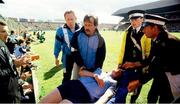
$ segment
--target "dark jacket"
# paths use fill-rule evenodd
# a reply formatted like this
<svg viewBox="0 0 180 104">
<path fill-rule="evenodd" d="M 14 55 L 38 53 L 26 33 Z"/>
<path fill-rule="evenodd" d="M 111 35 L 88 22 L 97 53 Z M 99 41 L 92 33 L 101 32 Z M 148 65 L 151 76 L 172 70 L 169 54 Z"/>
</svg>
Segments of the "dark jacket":
<svg viewBox="0 0 180 104">
<path fill-rule="evenodd" d="M 72 51 L 72 54 L 74 58 L 76 63 L 81 67 L 81 66 L 85 66 L 85 67 L 89 68 L 89 71 L 93 71 L 98 68 L 102 68 L 106 53 L 106 49 L 105 42 L 103 38 L 99 33 L 97 29 L 95 33 L 93 36 L 88 37 L 85 32 L 84 29 L 84 27 L 82 27 L 81 30 L 77 31 L 74 35 L 71 42 L 72 49 L 74 49 L 77 51 Z M 87 57 L 91 58 L 88 61 Z M 92 39 L 93 41 L 90 40 Z M 85 50 L 86 49 L 88 50 Z"/>
<path fill-rule="evenodd" d="M 0 39 L 0 103 L 16 103 L 20 102 L 20 97 L 18 81 L 18 74 L 16 70 L 15 65 L 14 65 L 8 49 L 4 43 Z"/>
<path fill-rule="evenodd" d="M 128 31 L 126 41 L 125 51 L 123 60 L 123 64 L 128 61 L 129 62 L 131 62 L 142 61 L 143 57 L 142 59 L 142 51 L 137 48 L 133 42 L 131 38 L 131 34 L 132 36 L 136 41 L 138 45 L 142 48 L 141 41 L 141 39 L 144 34 L 140 29 L 139 32 L 135 34 L 132 33 L 133 27 L 132 29 L 132 25 L 127 31 Z"/>
<path fill-rule="evenodd" d="M 176 37 L 167 33 L 168 32 L 162 31 L 164 32 L 160 32 L 156 40 L 152 42 L 152 45 L 150 55 L 148 59 L 143 62 L 143 64 L 149 65 L 149 73 L 145 76 L 144 77 L 146 78 L 141 78 L 144 80 L 141 80 L 142 82 L 145 81 L 145 82 L 154 77 L 156 77 L 160 75 L 158 74 L 162 74 L 166 72 L 171 72 L 172 75 L 180 74 L 180 61 L 179 63 L 180 55 L 180 40 Z"/>
</svg>

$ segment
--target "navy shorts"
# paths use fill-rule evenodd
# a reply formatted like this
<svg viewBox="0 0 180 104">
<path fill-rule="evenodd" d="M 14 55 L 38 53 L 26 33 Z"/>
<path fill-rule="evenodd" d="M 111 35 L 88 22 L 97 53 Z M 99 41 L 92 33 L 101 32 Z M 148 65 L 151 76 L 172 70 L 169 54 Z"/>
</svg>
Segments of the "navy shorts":
<svg viewBox="0 0 180 104">
<path fill-rule="evenodd" d="M 57 87 L 59 91 L 61 94 L 62 99 L 67 99 L 73 103 L 91 103 L 91 100 L 88 92 L 82 83 L 78 80 L 71 80 L 69 81 L 68 81 Z"/>
</svg>

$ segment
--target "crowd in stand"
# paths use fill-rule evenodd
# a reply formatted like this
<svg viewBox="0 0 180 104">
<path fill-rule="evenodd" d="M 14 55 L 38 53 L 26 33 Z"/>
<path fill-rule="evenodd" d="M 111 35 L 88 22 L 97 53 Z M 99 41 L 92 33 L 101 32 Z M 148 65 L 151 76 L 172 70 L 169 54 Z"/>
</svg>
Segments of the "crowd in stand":
<svg viewBox="0 0 180 104">
<path fill-rule="evenodd" d="M 18 22 L 25 27 L 27 27 L 29 31 L 30 30 L 38 30 L 36 29 L 43 30 L 56 30 L 56 29 L 60 24 L 60 23 L 46 22 Z"/>
</svg>

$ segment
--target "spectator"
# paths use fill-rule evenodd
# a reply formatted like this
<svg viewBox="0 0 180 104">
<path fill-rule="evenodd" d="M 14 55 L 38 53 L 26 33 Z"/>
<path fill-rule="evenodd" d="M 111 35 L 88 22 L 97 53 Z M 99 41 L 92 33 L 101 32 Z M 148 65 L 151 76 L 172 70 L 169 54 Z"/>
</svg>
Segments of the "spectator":
<svg viewBox="0 0 180 104">
<path fill-rule="evenodd" d="M 18 42 L 16 33 L 14 33 L 16 32 L 12 30 L 10 34 L 10 37 L 9 35 L 6 43 L 6 44 L 11 54 L 13 54 L 15 46 L 16 46 Z"/>
<path fill-rule="evenodd" d="M 18 82 L 19 76 L 18 78 L 18 73 L 15 66 L 16 65 L 17 67 L 26 64 L 28 62 L 27 58 L 23 57 L 19 59 L 15 59 L 13 60 L 10 55 L 10 53 L 5 43 L 7 39 L 8 33 L 7 34 L 8 29 L 7 25 L 3 22 L 0 21 L 0 103 L 19 103 L 20 101 L 20 95 Z"/>
<path fill-rule="evenodd" d="M 26 43 L 25 48 L 27 52 L 30 52 L 31 50 L 31 42 L 30 41 L 26 41 Z"/>
<path fill-rule="evenodd" d="M 23 47 L 25 47 L 25 43 L 24 39 L 20 39 L 18 42 L 18 44 L 15 48 L 14 50 L 14 54 L 16 58 L 20 58 L 22 56 L 26 53 L 26 49 Z"/>
</svg>

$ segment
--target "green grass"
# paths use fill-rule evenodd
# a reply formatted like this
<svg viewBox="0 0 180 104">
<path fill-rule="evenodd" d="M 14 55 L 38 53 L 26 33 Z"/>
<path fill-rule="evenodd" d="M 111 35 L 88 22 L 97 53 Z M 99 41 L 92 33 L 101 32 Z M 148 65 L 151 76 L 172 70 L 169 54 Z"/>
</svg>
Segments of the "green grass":
<svg viewBox="0 0 180 104">
<path fill-rule="evenodd" d="M 174 32 L 170 34 L 177 36 L 176 37 L 180 38 L 180 33 L 178 32 Z"/>
<path fill-rule="evenodd" d="M 38 78 L 39 88 L 39 94 L 40 98 L 46 95 L 51 91 L 61 84 L 63 74 L 62 73 L 62 66 L 56 68 L 54 62 L 54 54 L 53 56 L 54 43 L 55 31 L 47 31 L 45 37 L 46 37 L 46 41 L 43 43 L 39 43 L 37 42 L 32 44 L 32 51 L 40 55 L 40 59 L 38 62 L 39 67 L 36 72 L 37 80 Z M 112 69 L 117 67 L 117 64 L 119 52 L 119 40 L 121 32 L 111 31 L 101 31 L 101 33 L 105 40 L 106 44 L 106 48 L 107 52 L 106 53 L 106 57 L 103 68 L 104 71 L 111 71 Z M 137 103 L 146 103 L 146 97 L 147 95 L 152 81 L 151 81 L 145 85 L 144 86 L 139 97 L 137 101 Z M 174 34 L 180 38 L 180 33 L 172 33 Z M 61 56 L 61 54 L 59 57 L 60 60 Z M 126 99 L 129 99 L 129 95 L 128 98 Z"/>
<path fill-rule="evenodd" d="M 44 96 L 50 92 L 52 90 L 58 85 L 61 83 L 62 75 L 62 71 L 60 71 L 60 68 L 54 68 L 55 65 L 54 64 L 53 47 L 54 43 L 54 36 L 55 32 L 53 31 L 50 31 L 46 32 L 46 41 L 44 43 L 40 43 L 36 42 L 37 43 L 32 44 L 32 48 L 33 52 L 34 52 L 40 55 L 40 59 L 38 63 L 39 67 L 36 72 L 36 75 L 39 83 L 40 89 L 39 87 L 40 91 L 39 92 L 40 96 Z"/>
<path fill-rule="evenodd" d="M 46 34 L 46 40 L 45 42 L 41 44 L 37 42 L 32 44 L 32 51 L 40 55 L 40 59 L 38 63 L 39 64 L 39 68 L 36 72 L 36 74 L 39 84 L 41 90 L 40 91 L 40 96 L 44 96 L 47 94 L 60 84 L 61 84 L 62 76 L 63 76 L 61 68 L 56 68 L 54 62 L 54 55 L 53 55 L 55 31 L 47 31 Z M 120 32 L 118 32 L 112 31 L 114 32 L 107 31 L 103 31 L 102 34 L 106 42 L 107 53 L 103 68 L 104 71 L 109 71 L 113 68 L 117 67 L 117 63 L 118 49 L 118 44 L 119 40 Z M 60 59 L 61 57 L 61 52 L 59 57 Z"/>
</svg>

